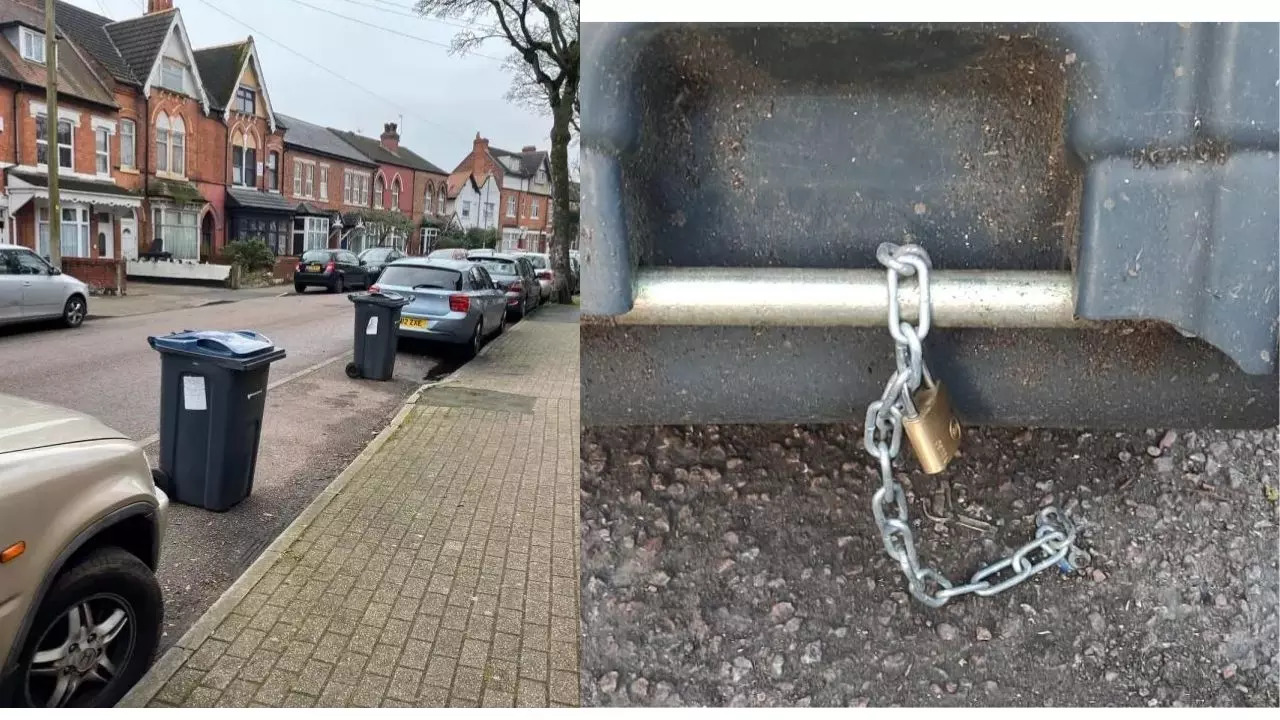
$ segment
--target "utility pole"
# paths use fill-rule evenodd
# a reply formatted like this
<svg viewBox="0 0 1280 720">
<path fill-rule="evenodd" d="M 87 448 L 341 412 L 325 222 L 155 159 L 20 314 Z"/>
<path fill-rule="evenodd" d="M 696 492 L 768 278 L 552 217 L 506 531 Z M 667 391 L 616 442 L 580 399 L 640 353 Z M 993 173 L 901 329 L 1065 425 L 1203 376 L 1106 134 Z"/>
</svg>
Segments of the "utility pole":
<svg viewBox="0 0 1280 720">
<path fill-rule="evenodd" d="M 45 0 L 46 29 L 45 41 L 47 77 L 46 81 L 47 95 L 46 99 L 47 111 L 46 126 L 49 205 L 49 259 L 54 268 L 61 270 L 61 212 L 59 186 L 59 165 L 60 151 L 58 141 L 58 109 L 56 24 L 54 11 L 55 5 L 54 0 Z"/>
</svg>

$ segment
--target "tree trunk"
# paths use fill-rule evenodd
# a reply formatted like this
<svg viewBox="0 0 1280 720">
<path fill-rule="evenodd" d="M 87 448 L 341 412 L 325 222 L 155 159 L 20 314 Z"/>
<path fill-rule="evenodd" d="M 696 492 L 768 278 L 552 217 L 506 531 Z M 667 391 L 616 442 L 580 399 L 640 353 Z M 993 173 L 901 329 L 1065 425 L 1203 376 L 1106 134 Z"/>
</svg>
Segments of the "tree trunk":
<svg viewBox="0 0 1280 720">
<path fill-rule="evenodd" d="M 572 297 L 569 272 L 569 251 L 571 243 L 570 210 L 568 163 L 568 147 L 570 140 L 570 125 L 573 115 L 573 101 L 576 94 L 576 85 L 567 82 L 558 103 L 553 106 L 553 126 L 551 136 L 551 167 L 554 210 L 553 220 L 554 224 L 551 253 L 552 266 L 558 282 L 558 303 L 572 304 Z"/>
</svg>

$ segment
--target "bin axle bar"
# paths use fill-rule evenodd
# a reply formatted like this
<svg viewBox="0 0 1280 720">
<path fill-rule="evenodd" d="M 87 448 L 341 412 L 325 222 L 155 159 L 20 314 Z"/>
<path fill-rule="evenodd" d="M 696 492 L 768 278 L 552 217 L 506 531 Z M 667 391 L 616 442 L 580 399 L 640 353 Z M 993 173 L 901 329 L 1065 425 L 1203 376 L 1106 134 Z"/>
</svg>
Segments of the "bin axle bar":
<svg viewBox="0 0 1280 720">
<path fill-rule="evenodd" d="M 887 280 L 884 271 L 866 269 L 723 268 L 643 268 L 637 271 L 632 310 L 613 319 L 620 323 L 642 325 L 763 326 L 833 326 L 876 327 L 884 325 L 888 312 Z M 1075 317 L 1074 282 L 1070 272 L 953 270 L 931 272 L 932 320 L 936 326 L 963 328 L 1062 328 L 1085 325 Z M 903 320 L 914 323 L 918 318 L 919 296 L 916 282 L 907 279 L 899 289 Z"/>
</svg>

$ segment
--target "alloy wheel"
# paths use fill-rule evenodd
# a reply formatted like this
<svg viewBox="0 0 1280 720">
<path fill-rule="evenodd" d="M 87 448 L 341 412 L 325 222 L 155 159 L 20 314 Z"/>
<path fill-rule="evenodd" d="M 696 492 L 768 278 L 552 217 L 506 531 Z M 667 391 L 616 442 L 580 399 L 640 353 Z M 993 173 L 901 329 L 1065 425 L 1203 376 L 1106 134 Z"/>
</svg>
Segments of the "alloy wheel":
<svg viewBox="0 0 1280 720">
<path fill-rule="evenodd" d="M 27 671 L 24 686 L 27 702 L 34 707 L 93 706 L 92 699 L 104 689 L 129 662 L 135 643 L 134 609 L 120 596 L 109 593 L 99 593 L 74 604 L 51 622 L 43 631 Z"/>
</svg>

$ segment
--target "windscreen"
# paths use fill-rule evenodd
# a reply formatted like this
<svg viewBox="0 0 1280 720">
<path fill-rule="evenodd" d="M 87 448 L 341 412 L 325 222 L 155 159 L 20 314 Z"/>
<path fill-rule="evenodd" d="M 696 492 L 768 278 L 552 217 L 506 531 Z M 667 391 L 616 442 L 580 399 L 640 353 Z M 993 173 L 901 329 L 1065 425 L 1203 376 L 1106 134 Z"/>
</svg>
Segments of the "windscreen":
<svg viewBox="0 0 1280 720">
<path fill-rule="evenodd" d="M 446 268 L 417 266 L 413 265 L 391 265 L 385 269 L 378 280 L 378 284 L 384 286 L 398 286 L 413 289 L 436 289 L 454 291 L 461 290 L 462 275 L 459 271 Z"/>
</svg>

